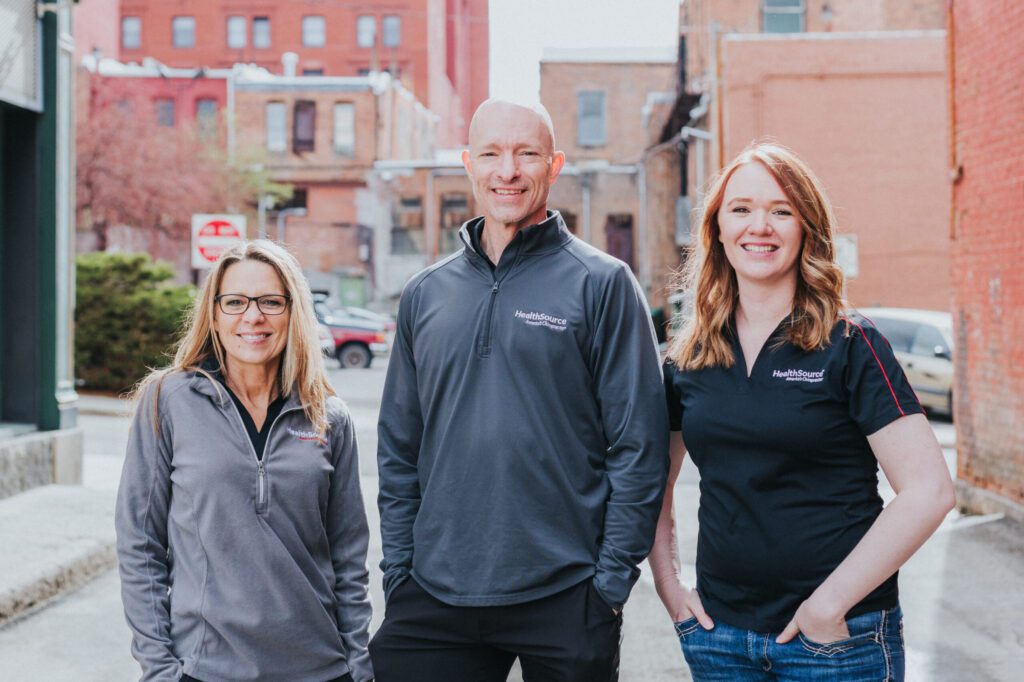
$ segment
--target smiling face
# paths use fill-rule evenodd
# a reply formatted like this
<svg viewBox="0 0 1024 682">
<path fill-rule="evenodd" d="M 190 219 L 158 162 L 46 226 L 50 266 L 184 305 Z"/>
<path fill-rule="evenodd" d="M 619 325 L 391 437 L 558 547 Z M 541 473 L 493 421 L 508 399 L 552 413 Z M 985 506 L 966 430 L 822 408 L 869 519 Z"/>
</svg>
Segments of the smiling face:
<svg viewBox="0 0 1024 682">
<path fill-rule="evenodd" d="M 727 182 L 717 218 L 719 229 L 719 240 L 739 282 L 766 284 L 796 282 L 799 261 L 804 237 L 800 217 L 778 183 L 765 166 L 758 162 L 749 162 L 737 168 Z"/>
<path fill-rule="evenodd" d="M 234 315 L 225 314 L 217 304 L 214 315 L 214 328 L 224 349 L 229 367 L 256 366 L 275 369 L 287 344 L 289 323 L 291 314 L 290 306 L 286 306 L 283 313 L 276 315 L 266 315 L 260 311 L 255 301 L 251 301 L 245 313 Z M 217 294 L 239 294 L 251 297 L 288 294 L 275 269 L 269 264 L 255 260 L 242 260 L 226 268 Z"/>
<path fill-rule="evenodd" d="M 482 104 L 474 116 L 469 133 L 470 149 L 463 153 L 462 160 L 473 185 L 475 199 L 487 223 L 517 229 L 539 223 L 545 220 L 548 194 L 564 163 L 564 154 L 553 150 L 554 141 L 551 130 L 542 116 L 532 109 L 506 102 L 492 101 Z"/>
</svg>

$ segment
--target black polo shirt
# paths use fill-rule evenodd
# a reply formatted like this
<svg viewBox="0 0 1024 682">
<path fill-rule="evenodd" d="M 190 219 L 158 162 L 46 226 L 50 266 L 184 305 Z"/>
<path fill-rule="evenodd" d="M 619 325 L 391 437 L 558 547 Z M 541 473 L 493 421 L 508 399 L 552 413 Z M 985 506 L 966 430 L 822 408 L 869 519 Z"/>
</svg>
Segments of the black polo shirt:
<svg viewBox="0 0 1024 682">
<path fill-rule="evenodd" d="M 683 372 L 670 362 L 665 365 L 665 383 L 672 430 L 681 430 L 689 453 L 701 474 L 697 559 L 697 590 L 710 617 L 734 626 L 762 632 L 779 632 L 788 622 L 801 602 L 817 588 L 862 538 L 883 508 L 877 489 L 877 462 L 865 438 L 902 416 L 923 411 L 884 337 L 869 324 L 841 321 L 833 328 L 830 345 L 820 351 L 806 352 L 785 340 L 789 319 L 782 321 L 757 357 L 749 378 L 734 326 L 728 330 L 736 360 L 732 367 Z M 895 574 L 849 611 L 848 617 L 897 605 L 897 582 Z"/>
</svg>

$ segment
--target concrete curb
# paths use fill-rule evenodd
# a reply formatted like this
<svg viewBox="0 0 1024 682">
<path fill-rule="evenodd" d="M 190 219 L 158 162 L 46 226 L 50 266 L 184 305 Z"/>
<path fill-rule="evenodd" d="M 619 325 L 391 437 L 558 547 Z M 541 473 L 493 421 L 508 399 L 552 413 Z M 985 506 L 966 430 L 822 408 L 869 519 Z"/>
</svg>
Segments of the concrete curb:
<svg viewBox="0 0 1024 682">
<path fill-rule="evenodd" d="M 0 501 L 0 544 L 4 549 L 0 556 L 0 627 L 39 608 L 48 601 L 84 584 L 116 564 L 115 537 L 113 525 L 113 501 L 110 493 L 83 488 L 79 486 L 49 485 L 28 491 Z"/>
</svg>

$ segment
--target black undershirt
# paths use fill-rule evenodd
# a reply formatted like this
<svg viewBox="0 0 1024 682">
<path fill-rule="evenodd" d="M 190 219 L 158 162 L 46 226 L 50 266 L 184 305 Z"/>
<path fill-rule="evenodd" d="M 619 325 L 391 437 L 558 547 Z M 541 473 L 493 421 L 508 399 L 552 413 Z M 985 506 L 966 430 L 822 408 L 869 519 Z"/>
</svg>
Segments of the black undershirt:
<svg viewBox="0 0 1024 682">
<path fill-rule="evenodd" d="M 222 375 L 217 376 L 237 407 L 258 459 L 262 461 L 270 426 L 279 415 L 286 401 L 286 397 L 280 396 L 268 405 L 267 412 L 262 429 L 258 429 L 250 413 L 239 398 L 227 385 Z"/>
</svg>

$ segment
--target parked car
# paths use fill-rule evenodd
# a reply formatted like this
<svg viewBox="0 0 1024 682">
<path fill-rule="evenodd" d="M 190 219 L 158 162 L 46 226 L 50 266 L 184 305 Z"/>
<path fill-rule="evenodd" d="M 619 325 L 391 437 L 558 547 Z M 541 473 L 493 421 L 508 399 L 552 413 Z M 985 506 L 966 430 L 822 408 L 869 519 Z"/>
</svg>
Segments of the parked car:
<svg viewBox="0 0 1024 682">
<path fill-rule="evenodd" d="M 388 331 L 383 323 L 347 315 L 344 311 L 333 307 L 324 300 L 314 299 L 314 310 L 318 321 L 329 329 L 334 345 L 333 353 L 342 368 L 362 368 L 370 367 L 374 356 L 385 355 L 389 352 Z"/>
<path fill-rule="evenodd" d="M 317 326 L 318 334 L 321 344 L 321 349 L 324 355 L 328 357 L 334 357 L 335 351 L 335 344 L 333 336 L 329 327 L 326 325 L 318 321 Z"/>
<path fill-rule="evenodd" d="M 857 312 L 872 323 L 889 342 L 909 381 L 925 409 L 952 416 L 953 402 L 952 386 L 953 380 L 953 354 L 952 315 L 944 312 L 913 309 L 891 308 L 861 308 Z"/>
</svg>

